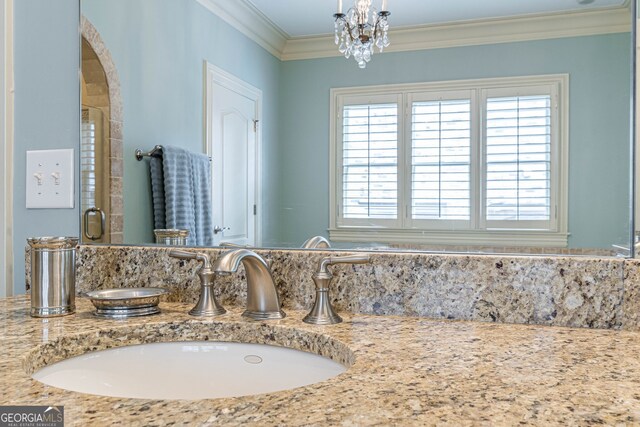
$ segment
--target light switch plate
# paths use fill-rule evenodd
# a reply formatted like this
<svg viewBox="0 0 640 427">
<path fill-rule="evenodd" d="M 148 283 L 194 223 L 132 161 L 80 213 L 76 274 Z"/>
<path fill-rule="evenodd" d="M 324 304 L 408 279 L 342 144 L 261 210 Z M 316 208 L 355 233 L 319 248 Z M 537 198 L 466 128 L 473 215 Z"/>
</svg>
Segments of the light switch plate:
<svg viewBox="0 0 640 427">
<path fill-rule="evenodd" d="M 74 208 L 74 149 L 57 149 L 55 150 L 26 151 L 26 208 Z"/>
</svg>

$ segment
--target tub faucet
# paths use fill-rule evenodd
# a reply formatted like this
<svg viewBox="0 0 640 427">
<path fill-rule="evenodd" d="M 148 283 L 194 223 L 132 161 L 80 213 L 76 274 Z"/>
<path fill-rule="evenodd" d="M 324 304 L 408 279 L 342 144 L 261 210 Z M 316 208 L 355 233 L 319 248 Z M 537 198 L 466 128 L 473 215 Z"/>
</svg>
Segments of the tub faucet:
<svg viewBox="0 0 640 427">
<path fill-rule="evenodd" d="M 215 273 L 212 268 L 208 255 L 201 253 L 194 253 L 177 250 L 173 250 L 169 252 L 169 256 L 181 259 L 190 260 L 199 260 L 202 264 L 197 272 L 201 283 L 201 290 L 199 300 L 195 307 L 190 310 L 189 314 L 195 316 L 218 316 L 227 312 L 218 302 L 215 297 L 213 290 L 213 286 L 215 277 Z"/>
<path fill-rule="evenodd" d="M 304 242 L 301 248 L 307 249 L 322 248 L 329 248 L 331 247 L 329 241 L 325 238 L 321 236 L 315 236 L 311 238 L 310 238 Z"/>
<path fill-rule="evenodd" d="M 312 309 L 302 320 L 306 323 L 320 325 L 325 325 L 334 324 L 342 322 L 342 318 L 335 312 L 330 302 L 329 295 L 329 286 L 333 276 L 328 267 L 331 265 L 340 263 L 357 264 L 370 263 L 370 256 L 366 254 L 356 254 L 358 255 L 336 256 L 330 256 L 321 258 L 319 262 L 317 271 L 313 274 L 312 278 L 316 286 L 316 297 L 314 305 Z"/>
<path fill-rule="evenodd" d="M 246 249 L 235 249 L 224 253 L 216 260 L 213 266 L 213 271 L 219 275 L 228 275 L 237 271 L 241 261 L 245 269 L 247 284 L 247 306 L 242 316 L 256 320 L 277 319 L 281 319 L 285 317 L 285 313 L 281 310 L 279 298 L 271 272 L 268 265 L 263 258 L 254 252 Z"/>
</svg>

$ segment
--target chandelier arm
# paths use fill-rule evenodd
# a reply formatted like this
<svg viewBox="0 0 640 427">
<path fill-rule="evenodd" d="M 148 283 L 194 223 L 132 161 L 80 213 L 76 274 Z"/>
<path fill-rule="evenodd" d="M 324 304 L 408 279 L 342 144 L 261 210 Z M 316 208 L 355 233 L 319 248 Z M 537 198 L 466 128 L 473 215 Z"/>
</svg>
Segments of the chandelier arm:
<svg viewBox="0 0 640 427">
<path fill-rule="evenodd" d="M 355 27 L 352 27 L 347 19 L 345 14 L 341 14 L 335 13 L 334 17 L 336 21 L 341 21 L 341 23 L 347 30 L 347 32 L 349 36 L 349 41 L 354 42 L 356 38 L 353 34 L 354 28 Z"/>
<path fill-rule="evenodd" d="M 373 33 L 374 38 L 377 39 L 378 36 L 381 31 L 381 25 L 382 21 L 386 21 L 388 15 L 389 17 L 390 13 L 391 12 L 385 11 L 380 11 L 378 14 L 375 24 L 374 30 Z"/>
<path fill-rule="evenodd" d="M 376 20 L 374 28 L 372 33 L 373 39 L 374 40 L 376 40 L 378 38 L 378 34 L 380 30 L 380 18 L 379 16 Z"/>
<path fill-rule="evenodd" d="M 353 42 L 358 38 L 359 33 L 357 30 L 357 26 L 355 27 L 351 26 L 347 21 L 345 25 L 346 26 L 350 41 Z M 354 36 L 354 29 L 356 32 L 356 36 Z"/>
</svg>

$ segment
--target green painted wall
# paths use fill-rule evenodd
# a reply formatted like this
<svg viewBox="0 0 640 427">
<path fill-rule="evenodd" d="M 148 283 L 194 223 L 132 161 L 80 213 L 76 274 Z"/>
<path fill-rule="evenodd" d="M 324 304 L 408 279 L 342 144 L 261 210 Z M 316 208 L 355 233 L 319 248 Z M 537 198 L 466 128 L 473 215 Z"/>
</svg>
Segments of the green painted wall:
<svg viewBox="0 0 640 427">
<path fill-rule="evenodd" d="M 78 77 L 80 44 L 78 37 L 78 23 L 79 9 L 77 0 L 20 0 L 14 2 L 14 65 L 15 93 L 14 116 L 14 179 L 13 224 L 14 280 L 15 293 L 23 293 L 25 288 L 24 271 L 24 254 L 27 238 L 35 236 L 79 236 L 79 212 L 77 200 L 75 209 L 25 209 L 26 155 L 27 150 L 74 148 L 78 165 L 79 131 L 80 123 L 78 106 L 80 97 Z M 76 178 L 76 194 L 78 194 L 78 182 Z"/>
</svg>

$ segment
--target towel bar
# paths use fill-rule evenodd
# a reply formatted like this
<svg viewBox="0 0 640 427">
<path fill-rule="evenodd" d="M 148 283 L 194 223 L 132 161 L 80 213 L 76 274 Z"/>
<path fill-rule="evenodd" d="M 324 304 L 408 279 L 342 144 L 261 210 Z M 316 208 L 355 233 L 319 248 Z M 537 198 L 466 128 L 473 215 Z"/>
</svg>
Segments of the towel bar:
<svg viewBox="0 0 640 427">
<path fill-rule="evenodd" d="M 138 161 L 140 161 L 145 157 L 155 157 L 158 153 L 159 151 L 163 149 L 162 145 L 157 145 L 148 152 L 144 152 L 140 149 L 139 148 L 135 150 L 135 156 Z M 209 161 L 212 161 L 212 157 L 210 155 L 209 157 Z"/>
<path fill-rule="evenodd" d="M 140 161 L 145 157 L 150 157 L 154 156 L 163 148 L 162 145 L 156 145 L 155 147 L 148 152 L 144 152 L 140 149 L 136 149 L 135 152 L 135 156 L 138 161 Z"/>
</svg>

